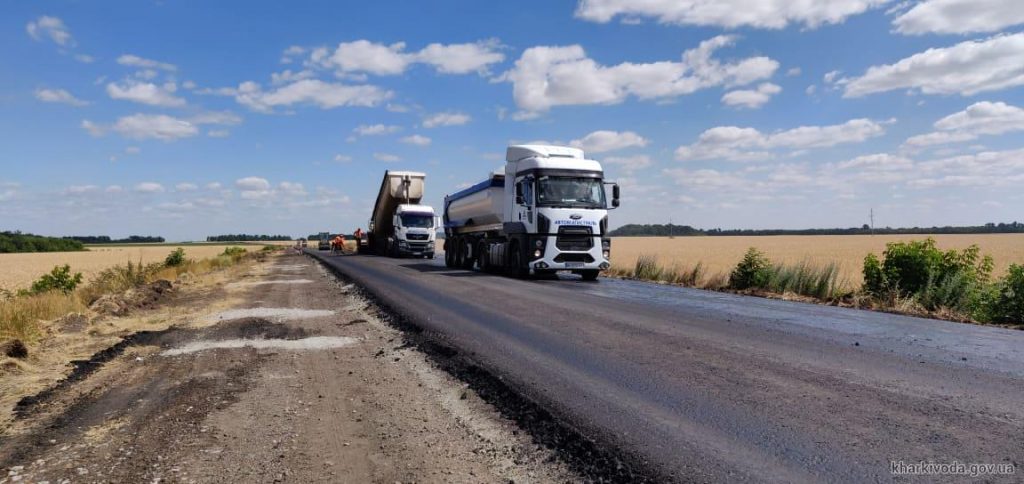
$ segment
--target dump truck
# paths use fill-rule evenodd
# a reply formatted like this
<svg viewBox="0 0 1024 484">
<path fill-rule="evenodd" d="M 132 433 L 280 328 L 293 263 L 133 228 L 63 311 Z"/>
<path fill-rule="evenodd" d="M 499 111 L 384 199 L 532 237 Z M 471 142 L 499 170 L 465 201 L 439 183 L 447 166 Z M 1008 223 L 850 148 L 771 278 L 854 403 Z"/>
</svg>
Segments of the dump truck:
<svg viewBox="0 0 1024 484">
<path fill-rule="evenodd" d="M 368 226 L 366 248 L 376 254 L 397 257 L 411 256 L 433 258 L 435 253 L 436 229 L 434 209 L 430 206 L 420 204 L 424 194 L 426 174 L 418 172 L 387 170 L 384 175 Z"/>
<path fill-rule="evenodd" d="M 549 274 L 559 271 L 572 271 L 587 280 L 595 280 L 601 271 L 610 268 L 611 241 L 608 237 L 608 210 L 619 206 L 619 185 L 605 181 L 601 163 L 586 158 L 582 150 L 570 147 L 539 145 L 516 145 L 507 147 L 505 167 L 480 183 L 445 197 L 443 213 L 445 236 L 445 266 L 504 273 L 516 277 Z M 611 186 L 611 198 L 606 196 L 606 186 Z"/>
</svg>

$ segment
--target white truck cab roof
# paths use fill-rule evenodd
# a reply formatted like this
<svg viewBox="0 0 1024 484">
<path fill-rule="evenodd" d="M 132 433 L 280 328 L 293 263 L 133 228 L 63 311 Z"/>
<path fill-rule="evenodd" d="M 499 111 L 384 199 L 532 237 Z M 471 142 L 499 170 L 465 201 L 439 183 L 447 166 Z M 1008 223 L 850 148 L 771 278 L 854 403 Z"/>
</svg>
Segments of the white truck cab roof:
<svg viewBox="0 0 1024 484">
<path fill-rule="evenodd" d="M 434 208 L 428 205 L 415 204 L 399 204 L 395 213 L 414 212 L 427 213 L 434 214 Z"/>
<path fill-rule="evenodd" d="M 564 169 L 594 171 L 603 171 L 599 162 L 586 159 L 583 150 L 571 147 L 544 145 L 514 145 L 507 148 L 506 161 L 510 163 L 517 163 L 517 171 L 521 172 L 533 169 Z"/>
</svg>

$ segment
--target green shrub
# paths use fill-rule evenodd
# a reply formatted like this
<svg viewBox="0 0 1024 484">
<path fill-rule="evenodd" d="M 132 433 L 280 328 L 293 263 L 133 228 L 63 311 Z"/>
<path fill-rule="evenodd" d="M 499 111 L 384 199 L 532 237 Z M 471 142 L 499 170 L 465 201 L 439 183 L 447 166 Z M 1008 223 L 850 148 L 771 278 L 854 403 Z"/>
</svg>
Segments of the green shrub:
<svg viewBox="0 0 1024 484">
<path fill-rule="evenodd" d="M 873 254 L 869 254 L 865 257 L 863 269 L 863 275 L 864 281 L 863 285 L 864 291 L 870 295 L 877 296 L 881 296 L 887 291 L 886 284 L 886 280 L 880 260 Z"/>
<path fill-rule="evenodd" d="M 136 264 L 129 260 L 126 265 L 119 265 L 108 268 L 99 273 L 90 283 L 79 292 L 83 300 L 88 306 L 105 294 L 117 293 L 146 284 L 149 275 L 164 267 L 162 263 L 155 263 L 145 266 L 140 262 Z"/>
<path fill-rule="evenodd" d="M 635 264 L 633 272 L 633 277 L 639 280 L 659 280 L 662 273 L 662 269 L 657 262 L 657 258 L 649 255 L 640 255 Z"/>
<path fill-rule="evenodd" d="M 66 294 L 71 293 L 82 281 L 83 275 L 80 273 L 71 274 L 69 264 L 61 266 L 55 266 L 49 274 L 45 274 L 32 284 L 30 290 L 26 291 L 20 291 L 20 294 L 25 295 L 39 294 L 57 290 L 64 292 Z"/>
<path fill-rule="evenodd" d="M 163 265 L 170 267 L 176 267 L 182 265 L 185 261 L 185 253 L 184 249 L 179 247 L 170 253 L 166 258 Z"/>
<path fill-rule="evenodd" d="M 755 248 L 751 247 L 730 274 L 729 283 L 729 288 L 741 290 L 751 288 L 764 288 L 772 274 L 770 262 L 766 256 Z"/>
<path fill-rule="evenodd" d="M 991 322 L 1007 324 L 1024 324 L 1024 265 L 1013 264 L 1009 267 L 1007 275 L 996 284 L 986 309 L 987 317 Z"/>
<path fill-rule="evenodd" d="M 793 293 L 824 300 L 831 300 L 841 296 L 841 288 L 838 280 L 840 271 L 838 265 L 834 263 L 830 263 L 823 266 L 815 266 L 805 261 L 794 265 L 772 265 L 769 270 L 770 275 L 763 286 L 757 286 L 776 293 Z"/>
<path fill-rule="evenodd" d="M 237 259 L 245 255 L 247 251 L 245 248 L 232 246 L 233 247 L 228 247 L 219 255 L 229 257 L 233 259 Z"/>
</svg>

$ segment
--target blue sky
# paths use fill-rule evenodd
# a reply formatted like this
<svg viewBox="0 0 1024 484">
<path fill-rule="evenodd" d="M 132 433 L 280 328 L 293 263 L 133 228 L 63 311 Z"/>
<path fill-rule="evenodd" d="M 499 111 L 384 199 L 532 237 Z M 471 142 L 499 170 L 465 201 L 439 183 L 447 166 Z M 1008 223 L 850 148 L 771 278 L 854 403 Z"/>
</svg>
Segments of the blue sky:
<svg viewBox="0 0 1024 484">
<path fill-rule="evenodd" d="M 221 233 L 281 233 L 296 235 L 364 226 L 384 169 L 414 169 L 428 173 L 428 202 L 440 207 L 443 195 L 480 180 L 499 165 L 509 143 L 541 141 L 581 146 L 623 185 L 624 205 L 612 215 L 612 224 L 674 222 L 709 228 L 787 228 L 863 225 L 873 207 L 878 226 L 958 225 L 1020 220 L 1024 179 L 1024 10 L 1016 0 L 831 1 L 735 0 L 588 0 L 551 2 L 304 2 L 300 4 L 275 2 L 4 2 L 0 15 L 0 227 L 46 234 L 155 234 L 179 241 Z"/>
</svg>

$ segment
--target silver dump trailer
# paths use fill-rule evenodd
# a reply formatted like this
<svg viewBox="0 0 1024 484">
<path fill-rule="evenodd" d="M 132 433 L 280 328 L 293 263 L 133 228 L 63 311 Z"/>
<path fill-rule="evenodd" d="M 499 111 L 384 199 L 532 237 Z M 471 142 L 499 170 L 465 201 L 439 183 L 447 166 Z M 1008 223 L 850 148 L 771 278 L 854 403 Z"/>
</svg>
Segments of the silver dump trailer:
<svg viewBox="0 0 1024 484">
<path fill-rule="evenodd" d="M 370 250 L 377 254 L 397 257 L 409 255 L 433 258 L 436 236 L 435 215 L 432 207 L 420 204 L 425 192 L 425 174 L 418 172 L 389 170 L 385 172 L 368 226 L 367 243 Z"/>
</svg>

